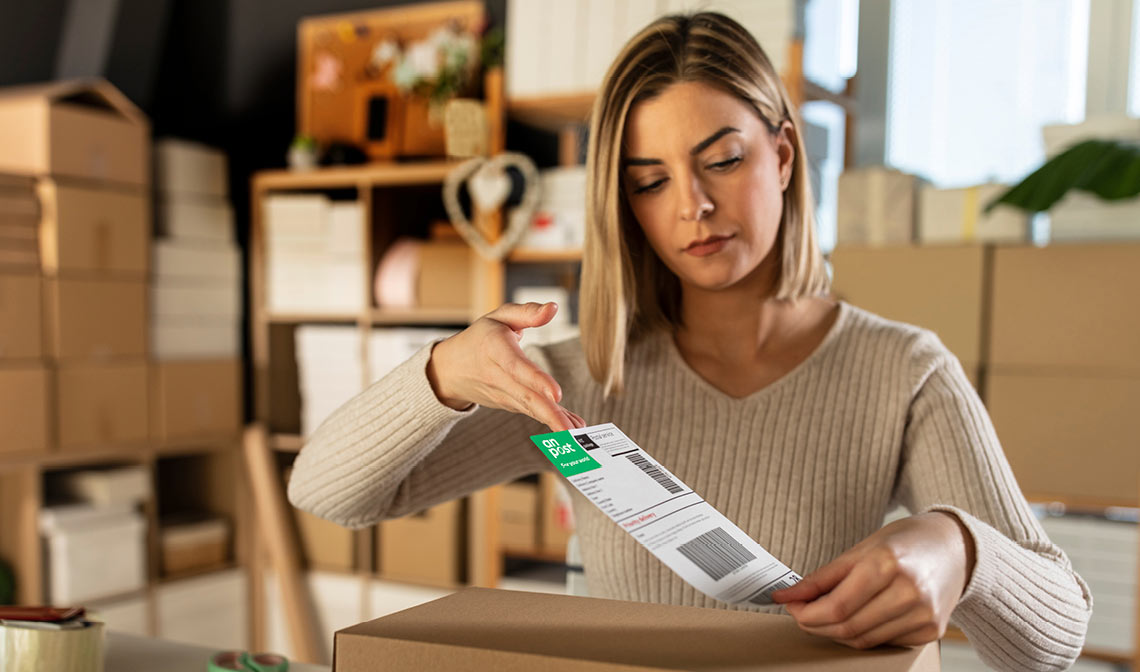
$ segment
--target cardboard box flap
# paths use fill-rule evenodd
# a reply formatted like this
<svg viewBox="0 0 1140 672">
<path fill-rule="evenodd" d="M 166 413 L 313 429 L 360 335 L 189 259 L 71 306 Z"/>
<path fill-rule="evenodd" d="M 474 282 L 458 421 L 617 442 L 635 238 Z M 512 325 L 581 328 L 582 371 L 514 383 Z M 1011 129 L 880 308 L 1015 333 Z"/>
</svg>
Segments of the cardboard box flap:
<svg viewBox="0 0 1140 672">
<path fill-rule="evenodd" d="M 843 670 L 847 671 L 938 670 L 937 644 L 913 649 L 886 647 L 862 652 L 802 632 L 789 616 L 475 588 L 469 588 L 438 600 L 339 631 L 336 635 L 336 671 L 355 672 L 354 660 L 393 663 L 392 654 L 418 655 L 412 649 L 453 647 L 499 653 L 505 662 L 518 655 L 596 663 L 588 669 L 626 668 L 653 669 L 748 670 L 794 666 L 803 671 Z M 469 657 L 453 649 L 454 669 L 483 669 L 470 664 L 486 656 Z"/>
<path fill-rule="evenodd" d="M 110 83 L 100 78 L 77 79 L 9 87 L 0 90 L 0 100 L 33 99 L 43 99 L 51 103 L 63 103 L 104 110 L 116 113 L 133 122 L 144 125 L 148 123 L 147 118 L 140 109 Z"/>
</svg>

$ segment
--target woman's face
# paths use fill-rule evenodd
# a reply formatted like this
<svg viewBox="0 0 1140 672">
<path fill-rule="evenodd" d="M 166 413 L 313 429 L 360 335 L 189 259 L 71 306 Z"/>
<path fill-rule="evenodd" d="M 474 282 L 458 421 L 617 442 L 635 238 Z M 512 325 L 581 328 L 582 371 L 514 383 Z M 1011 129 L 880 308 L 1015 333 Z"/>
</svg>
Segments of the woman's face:
<svg viewBox="0 0 1140 672">
<path fill-rule="evenodd" d="M 713 291 L 733 286 L 748 278 L 763 278 L 762 261 L 775 259 L 773 252 L 783 208 L 783 192 L 790 179 L 794 153 L 790 122 L 785 122 L 779 133 L 773 135 L 751 107 L 728 92 L 707 84 L 688 82 L 673 84 L 656 97 L 638 104 L 629 112 L 623 145 L 623 186 L 633 212 L 652 248 L 683 284 Z"/>
</svg>

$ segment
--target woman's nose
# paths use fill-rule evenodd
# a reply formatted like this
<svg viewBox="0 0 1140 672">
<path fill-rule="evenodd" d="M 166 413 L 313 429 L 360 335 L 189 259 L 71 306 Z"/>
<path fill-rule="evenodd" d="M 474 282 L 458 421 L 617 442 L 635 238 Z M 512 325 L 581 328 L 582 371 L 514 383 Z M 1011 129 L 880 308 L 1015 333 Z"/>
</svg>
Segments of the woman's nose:
<svg viewBox="0 0 1140 672">
<path fill-rule="evenodd" d="M 698 221 L 711 214 L 714 209 L 714 205 L 697 178 L 694 177 L 688 180 L 688 185 L 681 188 L 680 201 L 680 220 L 685 221 Z"/>
</svg>

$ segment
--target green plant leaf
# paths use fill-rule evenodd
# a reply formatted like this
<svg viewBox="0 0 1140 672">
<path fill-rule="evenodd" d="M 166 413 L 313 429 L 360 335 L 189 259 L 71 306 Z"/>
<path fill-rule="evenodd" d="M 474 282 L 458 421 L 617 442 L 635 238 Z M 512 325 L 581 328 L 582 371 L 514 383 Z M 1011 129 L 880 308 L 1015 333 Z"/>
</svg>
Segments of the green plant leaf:
<svg viewBox="0 0 1140 672">
<path fill-rule="evenodd" d="M 1105 200 L 1121 200 L 1137 196 L 1140 192 L 1140 143 L 1106 140 L 1087 140 L 1074 145 L 1048 161 L 1018 184 L 987 204 L 984 212 L 988 213 L 1001 204 L 1006 204 L 1030 213 L 1046 211 L 1063 198 L 1069 190 L 1075 189 L 1092 193 Z"/>
</svg>

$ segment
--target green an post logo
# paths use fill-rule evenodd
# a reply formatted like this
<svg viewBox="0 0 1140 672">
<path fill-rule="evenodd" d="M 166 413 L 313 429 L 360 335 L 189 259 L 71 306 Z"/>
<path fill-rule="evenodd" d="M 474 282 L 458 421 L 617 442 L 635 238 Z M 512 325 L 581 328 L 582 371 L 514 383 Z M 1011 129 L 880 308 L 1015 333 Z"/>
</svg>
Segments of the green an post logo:
<svg viewBox="0 0 1140 672">
<path fill-rule="evenodd" d="M 553 433 L 531 436 L 532 441 L 564 476 L 568 477 L 602 467 L 599 463 L 594 459 L 579 445 L 568 431 L 562 431 Z"/>
</svg>

